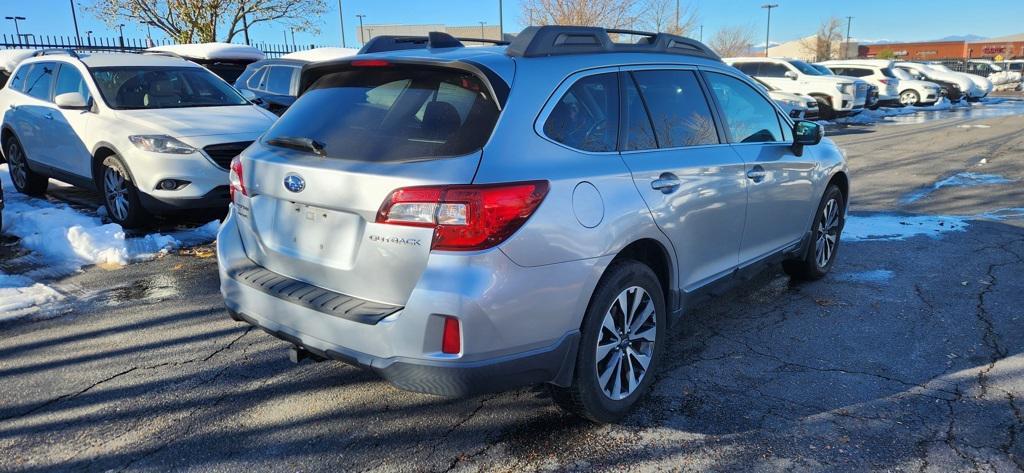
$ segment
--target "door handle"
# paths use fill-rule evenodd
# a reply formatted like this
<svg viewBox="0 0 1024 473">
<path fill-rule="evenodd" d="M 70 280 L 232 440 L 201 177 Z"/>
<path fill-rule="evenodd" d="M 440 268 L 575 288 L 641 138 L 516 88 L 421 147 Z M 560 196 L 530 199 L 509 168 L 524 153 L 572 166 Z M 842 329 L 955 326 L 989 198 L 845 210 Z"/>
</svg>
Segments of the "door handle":
<svg viewBox="0 0 1024 473">
<path fill-rule="evenodd" d="M 52 113 L 48 113 L 44 115 L 43 114 L 43 118 L 47 119 L 48 120 L 53 120 L 54 117 L 53 117 Z"/>
<path fill-rule="evenodd" d="M 659 178 L 651 182 L 652 189 L 660 191 L 665 194 L 669 194 L 676 191 L 681 186 L 681 182 L 677 176 L 671 173 L 662 173 Z"/>
<path fill-rule="evenodd" d="M 767 175 L 767 173 L 762 166 L 756 165 L 747 173 L 747 177 L 755 182 L 759 182 L 763 180 Z"/>
</svg>

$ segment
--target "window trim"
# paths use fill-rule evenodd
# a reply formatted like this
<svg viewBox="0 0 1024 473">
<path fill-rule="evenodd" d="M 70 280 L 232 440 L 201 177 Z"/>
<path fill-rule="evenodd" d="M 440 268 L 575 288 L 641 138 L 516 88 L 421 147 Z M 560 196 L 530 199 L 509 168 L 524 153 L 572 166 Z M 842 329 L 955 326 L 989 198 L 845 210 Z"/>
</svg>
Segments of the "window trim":
<svg viewBox="0 0 1024 473">
<path fill-rule="evenodd" d="M 579 153 L 598 156 L 616 155 L 620 153 L 617 142 L 615 151 L 589 151 L 575 148 L 559 142 L 546 135 L 543 129 L 545 124 L 551 113 L 571 87 L 584 78 L 609 73 L 618 75 L 622 68 L 618 66 L 610 66 L 578 71 L 566 77 L 550 95 L 534 122 L 534 130 L 537 135 L 549 142 L 566 149 Z M 618 122 L 615 129 L 618 130 Z"/>
<path fill-rule="evenodd" d="M 699 76 L 706 87 L 713 102 L 713 109 L 717 112 L 716 117 L 723 117 L 721 105 L 713 93 L 710 93 L 710 85 L 706 84 L 705 75 L 709 73 L 715 73 L 727 76 L 745 83 L 771 105 L 776 112 L 776 117 L 779 122 L 780 131 L 785 139 L 785 133 L 782 128 L 788 126 L 792 130 L 794 123 L 788 114 L 784 113 L 777 103 L 773 100 L 761 89 L 757 87 L 750 79 L 737 75 L 726 70 L 712 67 L 701 66 L 698 68 L 700 72 Z M 740 143 L 742 142 L 733 143 L 733 138 L 726 125 L 721 128 L 725 133 L 727 138 L 726 143 L 731 146 L 766 145 L 781 145 L 792 146 L 794 141 L 768 141 Z M 724 124 L 724 117 L 722 121 Z"/>
</svg>

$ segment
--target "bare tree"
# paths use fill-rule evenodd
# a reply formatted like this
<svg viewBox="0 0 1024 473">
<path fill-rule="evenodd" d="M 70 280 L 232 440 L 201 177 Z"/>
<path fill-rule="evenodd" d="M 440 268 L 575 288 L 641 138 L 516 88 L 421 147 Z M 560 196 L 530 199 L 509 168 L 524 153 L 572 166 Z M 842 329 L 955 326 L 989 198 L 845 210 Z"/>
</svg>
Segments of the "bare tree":
<svg viewBox="0 0 1024 473">
<path fill-rule="evenodd" d="M 639 17 L 639 23 L 641 27 L 648 30 L 686 36 L 696 29 L 699 21 L 697 8 L 689 3 L 682 3 L 677 0 L 647 0 Z"/>
<path fill-rule="evenodd" d="M 326 0 L 94 0 L 85 8 L 110 26 L 127 21 L 150 22 L 179 43 L 223 41 L 229 42 L 248 27 L 261 23 L 281 22 L 296 30 L 318 32 L 316 25 L 320 17 L 327 9 Z"/>
<path fill-rule="evenodd" d="M 750 55 L 754 45 L 754 41 L 755 33 L 753 27 L 740 25 L 738 26 L 724 27 L 717 31 L 708 43 L 708 46 L 722 57 L 733 57 Z"/>
<path fill-rule="evenodd" d="M 632 28 L 636 26 L 640 0 L 524 0 L 521 5 L 521 14 L 528 25 L 565 25 L 598 26 L 609 28 Z"/>
<path fill-rule="evenodd" d="M 841 57 L 843 48 L 845 43 L 842 20 L 836 17 L 832 17 L 823 21 L 820 25 L 815 35 L 800 41 L 801 46 L 808 55 L 812 55 L 815 61 L 822 61 Z"/>
</svg>

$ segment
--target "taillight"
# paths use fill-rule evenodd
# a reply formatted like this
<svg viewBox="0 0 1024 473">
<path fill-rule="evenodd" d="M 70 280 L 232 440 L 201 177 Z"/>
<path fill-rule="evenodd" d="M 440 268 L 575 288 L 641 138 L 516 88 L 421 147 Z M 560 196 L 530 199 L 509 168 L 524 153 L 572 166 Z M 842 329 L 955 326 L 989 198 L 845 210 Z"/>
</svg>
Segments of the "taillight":
<svg viewBox="0 0 1024 473">
<path fill-rule="evenodd" d="M 883 85 L 884 84 L 888 85 L 889 81 L 888 79 L 879 79 L 879 83 L 880 81 Z"/>
<path fill-rule="evenodd" d="M 461 337 L 459 320 L 453 317 L 445 317 L 444 321 L 442 337 L 442 353 L 449 354 L 457 354 L 461 352 Z"/>
<path fill-rule="evenodd" d="M 413 187 L 397 189 L 390 194 L 377 213 L 376 223 L 435 228 L 431 249 L 461 251 L 482 250 L 498 245 L 519 229 L 538 207 L 545 197 L 549 187 L 545 180 L 503 184 L 436 186 Z"/>
<path fill-rule="evenodd" d="M 229 175 L 229 191 L 231 200 L 234 201 L 235 193 L 238 192 L 243 196 L 247 196 L 247 192 L 243 180 L 243 170 L 240 158 L 237 156 L 231 160 Z"/>
</svg>

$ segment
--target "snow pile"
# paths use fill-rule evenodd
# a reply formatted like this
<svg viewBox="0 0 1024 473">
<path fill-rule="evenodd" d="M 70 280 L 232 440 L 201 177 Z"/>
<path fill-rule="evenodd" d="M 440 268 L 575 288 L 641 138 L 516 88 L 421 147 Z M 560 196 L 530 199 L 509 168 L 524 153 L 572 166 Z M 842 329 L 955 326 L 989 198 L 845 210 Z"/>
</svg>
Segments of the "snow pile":
<svg viewBox="0 0 1024 473">
<path fill-rule="evenodd" d="M 987 78 L 996 86 L 1013 83 L 1018 83 L 1022 81 L 1021 73 L 1009 71 L 1002 71 L 1000 72 L 992 73 Z"/>
<path fill-rule="evenodd" d="M 3 221 L 3 232 L 20 237 L 22 246 L 32 251 L 47 264 L 49 271 L 47 275 L 52 277 L 73 272 L 84 266 L 96 264 L 121 265 L 149 259 L 179 248 L 205 243 L 215 239 L 219 224 L 216 220 L 197 228 L 172 232 L 168 234 L 153 233 L 138 237 L 128 238 L 121 226 L 113 223 L 105 224 L 99 216 L 83 213 L 63 203 L 28 197 L 17 192 L 10 181 L 6 164 L 0 167 L 0 179 L 5 190 L 6 202 Z"/>
<path fill-rule="evenodd" d="M 32 56 L 37 51 L 33 49 L 9 49 L 5 50 L 0 50 L 0 69 L 9 72 L 13 72 L 14 68 L 22 61 Z"/>
<path fill-rule="evenodd" d="M 897 241 L 916 236 L 927 236 L 935 238 L 946 232 L 956 232 L 965 231 L 968 225 L 968 219 L 961 217 L 939 216 L 903 216 L 887 214 L 874 214 L 876 215 L 859 216 L 851 215 L 846 219 L 842 234 L 843 239 L 847 241 Z"/>
<path fill-rule="evenodd" d="M 0 322 L 22 317 L 38 311 L 41 306 L 62 300 L 64 296 L 50 287 L 43 284 L 37 283 L 26 277 L 8 275 L 0 272 Z"/>
<path fill-rule="evenodd" d="M 357 54 L 359 50 L 352 48 L 328 47 L 317 48 L 289 53 L 282 56 L 281 59 L 288 59 L 315 62 L 327 61 L 349 57 Z"/>
<path fill-rule="evenodd" d="M 250 46 L 235 44 L 215 42 L 211 43 L 165 45 L 150 48 L 146 51 L 156 51 L 169 52 L 186 58 L 202 60 L 227 60 L 258 61 L 265 58 L 265 54 L 260 50 Z"/>
</svg>

